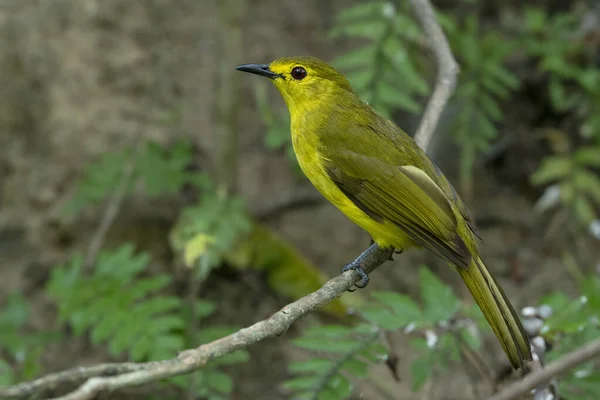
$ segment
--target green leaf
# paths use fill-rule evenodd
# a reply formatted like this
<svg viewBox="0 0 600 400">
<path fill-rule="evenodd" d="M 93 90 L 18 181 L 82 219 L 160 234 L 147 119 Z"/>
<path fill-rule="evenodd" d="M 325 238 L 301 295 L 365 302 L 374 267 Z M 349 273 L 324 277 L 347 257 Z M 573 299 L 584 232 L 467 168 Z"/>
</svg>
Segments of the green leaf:
<svg viewBox="0 0 600 400">
<path fill-rule="evenodd" d="M 0 314 L 0 327 L 7 329 L 8 327 L 17 328 L 22 327 L 29 318 L 30 314 L 30 306 L 19 292 L 12 292 L 7 298 Z"/>
<path fill-rule="evenodd" d="M 361 3 L 345 9 L 337 13 L 336 17 L 336 21 L 338 24 L 345 23 L 349 22 L 353 20 L 364 20 L 362 19 L 384 14 L 383 13 L 384 2 L 374 1 L 368 2 Z"/>
<path fill-rule="evenodd" d="M 368 375 L 368 364 L 360 360 L 354 359 L 350 359 L 342 365 L 342 370 L 346 371 L 356 377 L 363 378 Z"/>
<path fill-rule="evenodd" d="M 15 376 L 13 371 L 11 367 L 5 360 L 1 359 L 0 360 L 0 387 L 6 387 L 12 385 L 15 381 Z"/>
<path fill-rule="evenodd" d="M 387 29 L 385 21 L 378 19 L 364 20 L 359 24 L 338 25 L 329 32 L 332 37 L 346 36 L 352 38 L 361 38 L 375 40 L 379 39 L 383 36 Z"/>
<path fill-rule="evenodd" d="M 371 296 L 381 303 L 392 309 L 395 315 L 395 318 L 401 321 L 401 325 L 407 325 L 411 323 L 417 322 L 422 319 L 422 313 L 417 303 L 408 296 L 394 292 L 386 291 L 380 291 L 376 292 L 372 292 Z"/>
<path fill-rule="evenodd" d="M 502 112 L 494 99 L 486 93 L 484 91 L 480 96 L 480 105 L 485 112 L 495 121 L 497 121 L 501 119 L 503 115 Z"/>
<path fill-rule="evenodd" d="M 517 76 L 505 68 L 499 63 L 495 61 L 490 61 L 484 63 L 484 71 L 492 76 L 499 81 L 506 87 L 512 89 L 516 89 L 519 85 L 519 80 Z"/>
<path fill-rule="evenodd" d="M 385 330 L 394 331 L 400 329 L 406 325 L 407 325 L 388 310 L 388 309 L 378 305 L 365 305 L 358 308 L 363 317 L 375 325 Z"/>
<path fill-rule="evenodd" d="M 600 315 L 600 278 L 593 275 L 585 279 L 582 283 L 582 292 L 586 297 L 587 301 L 587 305 L 592 311 L 598 315 Z M 600 324 L 600 321 L 596 322 Z"/>
<path fill-rule="evenodd" d="M 541 165 L 531 177 L 532 183 L 535 185 L 542 185 L 565 177 L 572 172 L 572 161 L 568 157 L 556 156 L 548 156 L 543 160 Z"/>
<path fill-rule="evenodd" d="M 348 378 L 342 375 L 337 374 L 329 381 L 327 385 L 327 389 L 331 389 L 335 394 L 337 399 L 345 399 L 349 397 L 352 393 L 352 385 Z"/>
<path fill-rule="evenodd" d="M 580 191 L 589 195 L 590 199 L 595 201 L 598 204 L 600 204 L 600 176 L 597 175 L 587 170 L 581 169 L 575 171 L 576 172 L 574 177 L 575 185 Z"/>
<path fill-rule="evenodd" d="M 581 147 L 575 151 L 574 158 L 576 162 L 582 165 L 596 167 L 600 167 L 600 147 L 594 147 L 589 146 L 585 147 Z"/>
<path fill-rule="evenodd" d="M 585 198 L 581 196 L 575 198 L 574 205 L 575 214 L 581 223 L 585 225 L 589 225 L 597 217 L 593 207 L 589 201 Z"/>
<path fill-rule="evenodd" d="M 71 201 L 65 207 L 64 211 L 70 214 L 75 214 L 88 205 L 101 203 L 114 189 L 119 183 L 122 178 L 125 162 L 128 157 L 127 152 L 120 152 L 116 153 L 105 153 L 97 160 L 87 165 L 82 176 L 76 184 L 76 190 Z"/>
<path fill-rule="evenodd" d="M 308 360 L 303 362 L 296 362 L 289 364 L 288 368 L 291 373 L 303 373 L 308 372 L 316 374 L 325 374 L 331 369 L 334 364 L 331 360 L 315 358 L 315 359 Z"/>
<path fill-rule="evenodd" d="M 354 90 L 362 96 L 364 96 L 364 93 L 373 82 L 375 77 L 374 76 L 374 71 L 370 68 L 354 71 L 347 74 L 346 75 Z"/>
<path fill-rule="evenodd" d="M 344 53 L 333 61 L 333 65 L 337 68 L 342 69 L 370 68 L 370 65 L 373 61 L 376 55 L 377 47 L 375 44 L 370 44 L 345 53 Z"/>
<path fill-rule="evenodd" d="M 596 370 L 596 373 L 578 378 L 576 371 L 569 379 L 565 379 L 566 382 L 561 381 L 561 392 L 565 391 L 564 386 L 568 385 L 568 393 L 574 393 L 567 398 L 572 399 L 579 399 L 583 400 L 591 398 L 596 398 L 600 393 L 600 375 Z M 583 397 L 574 397 L 576 392 Z"/>
<path fill-rule="evenodd" d="M 216 310 L 216 304 L 211 301 L 200 299 L 196 301 L 195 307 L 196 317 L 200 319 L 206 318 L 212 315 Z"/>
<path fill-rule="evenodd" d="M 408 95 L 405 92 L 393 90 L 388 84 L 382 83 L 377 86 L 377 92 L 379 97 L 382 101 L 388 105 L 392 106 L 397 107 L 406 111 L 416 113 L 420 111 L 421 107 L 419 103 L 414 100 Z"/>
<path fill-rule="evenodd" d="M 224 373 L 217 371 L 211 371 L 206 373 L 206 381 L 210 388 L 222 394 L 229 394 L 233 389 L 233 382 L 232 378 L 228 375 Z"/>
<path fill-rule="evenodd" d="M 428 321 L 434 323 L 452 318 L 460 307 L 460 303 L 450 287 L 439 280 L 428 268 L 424 266 L 420 268 L 420 282 L 421 294 L 424 304 L 424 318 Z"/>
<path fill-rule="evenodd" d="M 543 8 L 537 7 L 527 7 L 524 12 L 525 22 L 525 27 L 528 31 L 537 32 L 541 31 L 546 28 L 547 24 L 547 16 L 546 12 Z"/>
<path fill-rule="evenodd" d="M 549 303 L 552 304 L 561 304 L 562 306 L 558 308 L 553 307 L 555 314 L 546 320 L 542 332 L 551 332 L 555 331 L 570 332 L 577 332 L 586 324 L 588 313 L 586 314 L 584 304 L 579 299 L 575 300 L 570 300 L 564 295 L 560 294 L 559 297 L 555 297 L 551 299 L 553 302 L 560 301 L 562 303 Z M 568 301 L 568 304 L 563 304 L 562 301 Z M 549 297 L 547 303 L 551 302 Z"/>
<path fill-rule="evenodd" d="M 361 355 L 372 362 L 378 363 L 386 359 L 389 351 L 382 343 L 376 342 L 360 352 L 360 356 Z"/>
<path fill-rule="evenodd" d="M 192 149 L 190 143 L 181 142 L 169 150 L 164 148 L 159 144 L 149 140 L 146 144 L 145 150 L 139 153 L 137 159 L 137 166 L 140 177 L 144 183 L 147 192 L 149 196 L 157 196 L 163 194 L 176 193 L 188 180 L 189 175 L 185 169 L 192 159 Z"/>
<path fill-rule="evenodd" d="M 300 377 L 296 377 L 283 383 L 282 387 L 289 390 L 293 391 L 300 390 L 309 390 L 317 387 L 319 380 L 318 376 L 304 376 Z"/>
<path fill-rule="evenodd" d="M 433 366 L 428 357 L 422 357 L 417 359 L 412 362 L 410 367 L 411 371 L 412 383 L 412 390 L 415 392 L 420 390 L 430 377 Z"/>
</svg>

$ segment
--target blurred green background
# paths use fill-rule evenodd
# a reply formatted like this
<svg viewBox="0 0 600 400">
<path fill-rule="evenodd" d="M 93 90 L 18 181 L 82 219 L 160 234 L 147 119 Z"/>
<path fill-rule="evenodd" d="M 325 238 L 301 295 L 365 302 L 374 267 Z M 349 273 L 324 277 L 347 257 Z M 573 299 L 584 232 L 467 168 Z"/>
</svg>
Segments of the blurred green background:
<svg viewBox="0 0 600 400">
<path fill-rule="evenodd" d="M 291 301 L 314 290 L 367 247 L 370 238 L 318 195 L 299 170 L 290 146 L 287 111 L 278 93 L 268 82 L 233 70 L 240 63 L 266 63 L 285 55 L 314 55 L 332 63 L 347 75 L 360 97 L 412 134 L 434 85 L 436 65 L 407 1 L 141 0 L 2 0 L 0 4 L 0 385 L 5 386 L 71 367 L 109 361 L 141 361 L 161 359 L 267 317 Z M 429 152 L 469 205 L 481 233 L 483 257 L 517 309 L 551 304 L 554 313 L 541 330 L 553 358 L 599 335 L 600 301 L 600 1 L 524 1 L 443 0 L 433 2 L 461 70 L 456 92 L 442 117 Z M 299 321 L 286 335 L 234 354 L 192 375 L 112 393 L 101 398 L 286 399 L 299 392 L 302 398 L 431 399 L 478 399 L 507 383 L 506 359 L 489 331 L 474 324 L 448 329 L 448 321 L 478 321 L 471 299 L 457 275 L 433 255 L 411 250 L 375 271 L 368 290 L 349 293 L 323 311 Z M 588 363 L 569 375 L 560 385 L 563 399 L 600 398 L 600 376 L 597 366 Z"/>
</svg>

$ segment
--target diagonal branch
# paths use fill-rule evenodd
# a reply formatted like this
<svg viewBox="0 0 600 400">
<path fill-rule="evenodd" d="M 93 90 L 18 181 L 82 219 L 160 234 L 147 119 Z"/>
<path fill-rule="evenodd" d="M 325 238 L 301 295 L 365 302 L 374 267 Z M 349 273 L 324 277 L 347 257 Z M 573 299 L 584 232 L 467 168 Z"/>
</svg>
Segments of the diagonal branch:
<svg viewBox="0 0 600 400">
<path fill-rule="evenodd" d="M 487 399 L 489 400 L 512 400 L 520 398 L 541 385 L 545 385 L 553 378 L 563 374 L 568 371 L 595 358 L 600 356 L 600 338 L 584 345 L 553 362 L 548 364 L 542 369 L 530 374 L 523 379 L 510 385 L 500 392 Z"/>
</svg>

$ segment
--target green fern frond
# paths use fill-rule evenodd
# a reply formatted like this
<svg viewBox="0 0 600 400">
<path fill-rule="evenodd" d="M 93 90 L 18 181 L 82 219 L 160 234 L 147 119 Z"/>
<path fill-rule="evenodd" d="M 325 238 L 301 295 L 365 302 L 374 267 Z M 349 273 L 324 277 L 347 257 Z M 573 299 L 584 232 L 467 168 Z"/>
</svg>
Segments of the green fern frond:
<svg viewBox="0 0 600 400">
<path fill-rule="evenodd" d="M 174 194 L 186 184 L 191 184 L 203 189 L 208 183 L 206 175 L 188 171 L 187 168 L 192 159 L 192 146 L 190 141 L 178 141 L 168 149 L 153 141 L 147 141 L 135 157 L 133 175 L 127 192 L 130 192 L 137 183 L 142 183 L 148 195 L 153 197 L 165 194 Z M 105 153 L 97 160 L 87 165 L 82 175 L 76 184 L 75 192 L 72 199 L 64 209 L 69 213 L 76 213 L 86 206 L 99 204 L 111 195 L 122 179 L 125 166 L 133 156 L 133 151 L 130 147 L 121 151 Z"/>
<path fill-rule="evenodd" d="M 5 357 L 0 360 L 0 385 L 8 386 L 19 380 L 28 380 L 38 375 L 41 369 L 40 360 L 44 348 L 47 344 L 57 341 L 60 337 L 59 332 L 45 331 L 32 331 L 26 326 L 31 314 L 31 306 L 19 293 L 15 292 L 8 295 L 0 311 L 0 349 Z"/>
<path fill-rule="evenodd" d="M 171 284 L 171 278 L 165 274 L 148 277 L 141 276 L 150 261 L 147 253 L 136 253 L 132 244 L 126 244 L 113 251 L 102 251 L 92 274 L 88 276 L 81 272 L 82 257 L 76 255 L 64 265 L 53 269 L 52 275 L 47 287 L 47 292 L 57 303 L 60 321 L 70 324 L 76 335 L 81 335 L 89 331 L 92 342 L 96 344 L 107 343 L 110 352 L 114 357 L 126 352 L 133 361 L 152 360 L 165 358 L 182 349 L 184 344 L 181 333 L 186 324 L 181 314 L 182 301 L 177 297 L 160 294 Z"/>
<path fill-rule="evenodd" d="M 502 120 L 503 114 L 499 103 L 507 99 L 520 83 L 518 77 L 508 70 L 504 64 L 508 56 L 515 48 L 515 44 L 493 31 L 483 33 L 475 16 L 468 16 L 461 27 L 454 19 L 448 17 L 444 18 L 444 27 L 449 37 L 450 44 L 461 67 L 461 72 L 454 101 L 458 108 L 453 125 L 454 138 L 461 151 L 460 164 L 460 182 L 463 194 L 469 196 L 472 184 L 472 171 L 477 155 L 490 149 L 492 141 L 498 136 L 497 123 Z"/>
<path fill-rule="evenodd" d="M 187 266 L 196 268 L 199 279 L 205 279 L 213 268 L 219 266 L 227 253 L 231 251 L 238 241 L 252 229 L 252 225 L 246 212 L 244 200 L 240 197 L 233 197 L 217 191 L 206 191 L 202 196 L 198 204 L 184 209 L 170 235 L 171 243 L 175 250 L 183 254 Z"/>
<path fill-rule="evenodd" d="M 410 17 L 405 4 L 400 4 L 400 10 L 395 2 L 370 2 L 356 5 L 341 12 L 336 16 L 336 24 L 329 34 L 333 37 L 343 37 L 365 39 L 365 44 L 339 56 L 333 63 L 338 68 L 345 72 L 347 77 L 360 97 L 384 115 L 389 117 L 394 109 L 400 109 L 414 113 L 418 112 L 422 109 L 417 97 L 429 93 L 429 87 L 420 66 L 422 59 L 414 44 L 421 40 L 421 29 Z"/>
<path fill-rule="evenodd" d="M 300 338 L 291 341 L 294 345 L 300 348 L 314 352 L 318 352 L 319 355 L 307 361 L 290 363 L 289 372 L 296 375 L 285 382 L 282 387 L 292 393 L 294 399 L 346 399 L 352 394 L 353 386 L 350 377 L 365 378 L 368 371 L 368 365 L 373 359 L 373 353 L 381 350 L 381 345 L 377 342 L 381 336 L 381 331 L 370 326 L 367 333 L 363 324 L 362 330 L 339 325 L 310 327 Z M 385 348 L 380 356 L 380 360 L 385 357 Z"/>
</svg>

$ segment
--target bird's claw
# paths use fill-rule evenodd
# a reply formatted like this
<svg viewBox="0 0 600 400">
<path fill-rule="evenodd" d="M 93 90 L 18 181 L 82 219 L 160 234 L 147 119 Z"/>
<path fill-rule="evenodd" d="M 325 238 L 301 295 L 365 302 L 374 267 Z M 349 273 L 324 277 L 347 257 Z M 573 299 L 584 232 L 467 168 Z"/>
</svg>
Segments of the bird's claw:
<svg viewBox="0 0 600 400">
<path fill-rule="evenodd" d="M 360 281 L 355 283 L 355 287 L 360 289 L 365 288 L 368 284 L 370 280 L 365 270 L 357 263 L 352 262 L 348 264 L 341 268 L 341 273 L 351 270 L 354 270 L 358 274 L 361 279 Z M 356 289 L 348 289 L 349 292 L 354 292 Z"/>
<path fill-rule="evenodd" d="M 403 252 L 403 250 L 397 250 L 395 249 L 394 251 L 390 252 L 390 255 L 388 259 L 390 261 L 394 261 L 394 257 L 393 259 L 394 254 L 402 254 Z"/>
</svg>

